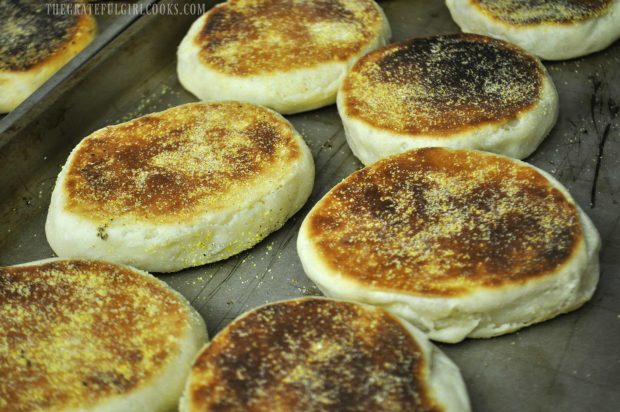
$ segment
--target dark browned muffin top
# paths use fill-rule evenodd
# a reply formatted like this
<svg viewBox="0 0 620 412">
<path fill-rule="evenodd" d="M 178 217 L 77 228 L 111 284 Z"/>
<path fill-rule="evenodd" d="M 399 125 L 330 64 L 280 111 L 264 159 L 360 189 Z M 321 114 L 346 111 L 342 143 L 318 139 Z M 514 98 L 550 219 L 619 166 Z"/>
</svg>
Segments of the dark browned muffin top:
<svg viewBox="0 0 620 412">
<path fill-rule="evenodd" d="M 120 266 L 95 261 L 74 260 L 70 261 L 55 261 L 29 266 L 0 268 L 0 411 L 62 410 L 90 406 L 105 398 L 135 391 L 160 372 L 177 353 L 180 340 L 188 331 L 188 314 L 178 297 L 157 281 Z"/>
<path fill-rule="evenodd" d="M 235 75 L 254 75 L 310 67 L 324 63 L 345 61 L 359 53 L 376 37 L 383 20 L 380 12 L 373 0 L 316 0 L 310 1 L 288 0 L 230 0 L 211 10 L 194 42 L 201 48 L 200 59 L 212 69 Z"/>
<path fill-rule="evenodd" d="M 544 72 L 537 59 L 508 43 L 483 36 L 467 34 L 458 34 L 414 39 L 388 46 L 367 55 L 356 63 L 345 79 L 342 88 L 344 109 L 346 114 L 378 128 L 399 134 L 426 135 L 445 137 L 486 124 L 506 122 L 514 119 L 538 101 L 540 97 Z"/>
<path fill-rule="evenodd" d="M 73 40 L 79 30 L 92 30 L 92 27 L 85 27 L 86 21 L 93 18 L 87 16 L 79 16 L 68 14 L 54 15 L 48 12 L 45 2 L 30 0 L 2 0 L 0 6 L 0 70 L 11 71 L 23 71 L 31 68 L 51 57 L 64 48 Z"/>
<path fill-rule="evenodd" d="M 500 156 L 473 151 L 430 148 L 411 151 L 376 163 L 355 173 L 331 190 L 307 217 L 308 232 L 313 246 L 327 265 L 344 277 L 374 289 L 387 289 L 419 295 L 442 296 L 463 295 L 484 288 L 494 288 L 521 283 L 550 274 L 562 267 L 582 244 L 583 235 L 578 212 L 575 206 L 539 172 L 523 163 Z"/>
<path fill-rule="evenodd" d="M 610 8 L 612 4 L 612 0 L 469 0 L 474 4 L 482 9 L 485 13 L 497 19 L 511 24 L 522 25 L 528 25 L 549 23 L 558 24 L 570 24 L 594 18 L 606 13 Z"/>
<path fill-rule="evenodd" d="M 289 123 L 277 114 L 257 106 L 232 102 L 187 104 L 97 131 L 81 142 L 68 165 L 64 187 L 67 210 L 103 223 L 119 218 L 156 222 L 171 222 L 186 221 L 206 211 L 217 211 L 243 201 L 249 191 L 270 190 L 289 173 L 296 160 L 300 157 L 299 144 Z"/>
<path fill-rule="evenodd" d="M 306 298 L 272 304 L 258 308 L 234 322 L 221 332 L 197 358 L 190 376 L 189 397 L 190 411 L 332 411 L 439 411 L 427 387 L 428 366 L 417 343 L 394 316 L 379 308 L 369 308 L 352 303 L 313 298 Z"/>
</svg>

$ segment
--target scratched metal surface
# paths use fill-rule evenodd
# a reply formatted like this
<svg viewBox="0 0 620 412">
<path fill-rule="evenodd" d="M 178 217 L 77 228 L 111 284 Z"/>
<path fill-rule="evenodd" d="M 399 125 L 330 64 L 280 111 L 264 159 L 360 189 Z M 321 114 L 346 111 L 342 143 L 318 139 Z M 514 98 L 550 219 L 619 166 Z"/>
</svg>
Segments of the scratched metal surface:
<svg viewBox="0 0 620 412">
<path fill-rule="evenodd" d="M 507 336 L 486 340 L 471 340 L 455 345 L 440 346 L 460 366 L 476 411 L 620 411 L 620 226 L 620 129 L 616 102 L 620 102 L 620 44 L 616 43 L 607 51 L 573 61 L 546 64 L 559 90 L 562 109 L 558 123 L 548 138 L 528 161 L 550 172 L 566 185 L 600 230 L 603 240 L 601 281 L 593 300 L 578 311 Z M 15 264 L 53 256 L 44 236 L 45 216 L 54 179 L 72 147 L 83 137 L 98 128 L 195 99 L 180 87 L 175 74 L 175 48 L 194 18 L 150 16 L 141 19 L 85 66 L 57 100 L 48 104 L 39 114 L 23 118 L 18 128 L 7 131 L 0 138 L 8 142 L 0 151 L 0 265 Z M 313 193 L 307 205 L 282 228 L 252 249 L 222 262 L 163 276 L 164 280 L 187 297 L 205 318 L 212 336 L 240 313 L 263 303 L 279 299 L 320 293 L 304 275 L 295 250 L 295 242 L 299 224 L 312 205 L 335 184 L 361 166 L 347 147 L 337 112 L 333 106 L 289 118 L 304 136 L 313 153 L 318 172 Z M 440 1 L 391 0 L 381 2 L 392 24 L 395 40 L 415 36 L 458 31 Z"/>
</svg>

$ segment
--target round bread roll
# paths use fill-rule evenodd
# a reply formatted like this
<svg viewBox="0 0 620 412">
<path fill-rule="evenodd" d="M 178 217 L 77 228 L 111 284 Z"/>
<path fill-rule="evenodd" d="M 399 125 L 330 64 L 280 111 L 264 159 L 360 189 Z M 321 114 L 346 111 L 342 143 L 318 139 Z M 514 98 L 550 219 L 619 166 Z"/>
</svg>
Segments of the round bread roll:
<svg viewBox="0 0 620 412">
<path fill-rule="evenodd" d="M 464 412 L 470 410 L 466 389 L 457 366 L 411 325 L 382 309 L 348 302 L 316 298 L 302 298 L 262 306 L 243 315 L 223 330 L 199 354 L 192 368 L 180 406 L 180 412 L 209 411 L 353 411 L 445 411 Z"/>
<path fill-rule="evenodd" d="M 149 274 L 131 268 L 98 261 L 53 259 L 17 266 L 0 268 L 0 411 L 70 411 L 93 412 L 128 411 L 171 411 L 178 402 L 183 390 L 183 385 L 196 354 L 208 339 L 204 321 L 183 297 Z"/>
<path fill-rule="evenodd" d="M 506 42 L 476 35 L 459 34 L 415 39 L 391 45 L 368 54 L 356 63 L 343 82 L 338 95 L 338 109 L 343 122 L 347 140 L 354 154 L 366 165 L 388 156 L 416 148 L 434 146 L 484 150 L 522 159 L 533 152 L 555 124 L 558 113 L 558 96 L 550 76 L 537 58 Z"/>
<path fill-rule="evenodd" d="M 509 41 L 546 60 L 564 60 L 589 54 L 604 49 L 620 37 L 620 0 L 446 0 L 446 4 L 454 20 L 463 31 L 482 34 Z"/>
<path fill-rule="evenodd" d="M 381 8 L 372 0 L 230 0 L 213 8 L 194 23 L 178 48 L 178 74 L 181 84 L 200 99 L 206 101 L 229 99 L 264 105 L 286 114 L 310 110 L 334 103 L 338 88 L 344 76 L 354 62 L 369 51 L 386 44 L 391 34 L 389 24 Z"/>
<path fill-rule="evenodd" d="M 505 334 L 578 308 L 592 296 L 599 277 L 599 235 L 589 218 L 575 203 L 564 187 L 548 174 L 525 163 L 489 153 L 441 148 L 424 148 L 410 151 L 378 162 L 355 173 L 333 188 L 310 212 L 303 223 L 298 238 L 298 252 L 306 273 L 326 295 L 379 305 L 410 321 L 436 341 L 457 342 L 467 337 L 482 338 Z"/>
<path fill-rule="evenodd" d="M 64 14 L 55 15 L 48 12 L 46 3 L 29 0 L 0 1 L 0 94 L 0 113 L 6 113 L 13 110 L 70 60 L 82 50 L 93 40 L 96 29 L 96 22 L 92 16 Z"/>
<path fill-rule="evenodd" d="M 93 258 L 121 263 L 156 272 L 171 272 L 223 259 L 249 248 L 280 227 L 305 203 L 313 187 L 314 165 L 311 153 L 302 138 L 282 116 L 265 108 L 237 102 L 187 104 L 99 130 L 86 138 L 74 149 L 59 176 L 52 197 L 46 224 L 46 234 L 49 243 L 58 256 Z"/>
</svg>

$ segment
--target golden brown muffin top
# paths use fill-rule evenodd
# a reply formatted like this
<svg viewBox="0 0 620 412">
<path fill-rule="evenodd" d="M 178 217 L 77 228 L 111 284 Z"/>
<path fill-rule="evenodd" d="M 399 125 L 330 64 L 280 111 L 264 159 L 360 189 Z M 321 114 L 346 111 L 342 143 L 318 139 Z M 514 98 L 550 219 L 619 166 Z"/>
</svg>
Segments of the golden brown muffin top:
<svg viewBox="0 0 620 412">
<path fill-rule="evenodd" d="M 579 214 L 575 206 L 539 172 L 524 163 L 500 156 L 473 151 L 429 148 L 415 150 L 380 161 L 355 173 L 331 190 L 310 213 L 305 223 L 314 249 L 327 266 L 348 279 L 373 289 L 390 290 L 419 295 L 442 296 L 464 295 L 483 288 L 496 288 L 523 283 L 551 274 L 564 266 L 584 243 Z"/>
<path fill-rule="evenodd" d="M 537 59 L 509 43 L 479 35 L 459 34 L 414 39 L 388 46 L 370 53 L 358 61 L 344 80 L 341 91 L 343 108 L 346 115 L 375 127 L 397 134 L 420 135 L 431 135 L 435 137 L 446 137 L 484 125 L 501 123 L 513 120 L 536 103 L 540 97 L 544 75 L 543 69 Z"/>
<path fill-rule="evenodd" d="M 95 28 L 95 21 L 91 16 L 85 15 L 60 14 L 56 15 L 49 13 L 45 2 L 30 0 L 2 0 L 0 4 L 0 61 L 0 71 L 26 71 L 51 58 L 65 49 L 70 47 L 81 37 L 93 37 Z M 61 0 L 55 3 L 69 3 Z"/>
<path fill-rule="evenodd" d="M 439 411 L 427 387 L 428 366 L 421 348 L 395 317 L 383 309 L 366 307 L 352 303 L 313 298 L 281 302 L 261 307 L 238 319 L 221 332 L 198 357 L 191 372 L 188 399 L 191 411 L 319 411 Z"/>
<path fill-rule="evenodd" d="M 383 23 L 383 17 L 373 0 L 230 0 L 213 8 L 207 15 L 194 42 L 200 49 L 200 60 L 212 69 L 232 75 L 242 76 L 272 73 L 310 67 L 325 63 L 345 61 L 360 53 L 376 37 Z"/>
<path fill-rule="evenodd" d="M 606 13 L 612 5 L 612 0 L 469 0 L 492 18 L 514 25 L 530 25 L 550 23 L 555 24 L 571 24 L 594 18 Z"/>
<path fill-rule="evenodd" d="M 273 190 L 290 172 L 301 153 L 292 127 L 285 119 L 271 111 L 254 105 L 232 102 L 188 104 L 138 118 L 128 122 L 99 130 L 83 140 L 70 158 L 63 187 L 66 199 L 65 207 L 69 211 L 104 224 L 119 218 L 153 222 L 173 222 L 186 221 L 207 212 L 217 211 L 244 201 L 250 193 Z"/>
<path fill-rule="evenodd" d="M 0 267 L 0 380 L 0 411 L 15 411 L 50 410 L 92 406 L 105 398 L 134 392 L 156 376 L 177 354 L 180 339 L 188 332 L 188 314 L 178 297 L 157 280 L 139 274 L 127 268 L 106 263 L 82 260 L 65 260 L 18 267 Z"/>
</svg>

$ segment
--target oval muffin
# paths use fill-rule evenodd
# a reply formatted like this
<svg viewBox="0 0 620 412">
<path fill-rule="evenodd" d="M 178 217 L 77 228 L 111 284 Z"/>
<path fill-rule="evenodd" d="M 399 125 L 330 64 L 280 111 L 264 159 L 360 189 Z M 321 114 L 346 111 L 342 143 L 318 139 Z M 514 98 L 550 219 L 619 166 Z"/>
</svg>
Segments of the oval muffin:
<svg viewBox="0 0 620 412">
<path fill-rule="evenodd" d="M 548 0 L 544 1 L 532 0 L 446 0 L 446 4 L 454 20 L 464 32 L 478 33 L 509 41 L 546 60 L 565 60 L 589 54 L 604 49 L 620 37 L 620 0 Z"/>
<path fill-rule="evenodd" d="M 192 368 L 180 406 L 181 412 L 234 410 L 253 411 L 445 411 L 464 412 L 470 410 L 466 389 L 458 368 L 421 333 L 409 324 L 384 310 L 354 303 L 317 298 L 302 298 L 265 305 L 244 314 L 224 329 L 199 354 Z"/>
<path fill-rule="evenodd" d="M 178 74 L 181 84 L 200 99 L 206 101 L 225 99 L 244 101 L 267 106 L 285 114 L 310 110 L 334 103 L 338 87 L 344 76 L 354 62 L 369 51 L 386 44 L 391 34 L 389 24 L 381 8 L 372 0 L 317 0 L 307 1 L 285 0 L 230 0 L 215 7 L 196 21 L 180 45 L 178 52 Z"/>
<path fill-rule="evenodd" d="M 53 259 L 0 269 L 0 411 L 79 411 L 98 412 L 121 411 L 169 411 L 177 404 L 194 357 L 207 339 L 205 324 L 198 314 L 183 297 L 149 274 L 131 268 L 98 261 Z"/>
<path fill-rule="evenodd" d="M 382 158 L 416 148 L 436 146 L 485 150 L 517 158 L 524 158 L 533 152 L 555 124 L 558 113 L 558 96 L 550 76 L 537 58 L 506 42 L 483 36 L 461 34 L 412 39 L 404 42 L 390 45 L 370 53 L 356 63 L 343 82 L 338 95 L 338 109 L 344 125 L 347 140 L 354 154 L 366 165 Z"/>
<path fill-rule="evenodd" d="M 311 154 L 302 138 L 287 120 L 269 109 L 237 102 L 187 104 L 99 130 L 87 137 L 73 150 L 59 176 L 53 193 L 46 223 L 46 236 L 53 250 L 61 257 L 87 257 L 117 262 L 156 272 L 171 272 L 227 258 L 252 246 L 283 225 L 307 200 L 314 183 L 314 165 Z"/>
<path fill-rule="evenodd" d="M 55 15 L 48 13 L 46 3 L 26 0 L 7 0 L 0 3 L 0 40 L 0 109 L 0 113 L 10 112 L 28 97 L 71 59 L 91 43 L 95 35 L 96 27 L 96 20 L 91 15 L 73 15 L 69 14 Z"/>
<path fill-rule="evenodd" d="M 505 334 L 578 308 L 592 296 L 598 281 L 600 238 L 590 219 L 576 204 L 564 187 L 548 174 L 523 162 L 484 152 L 425 147 L 382 160 L 355 173 L 333 188 L 308 214 L 301 227 L 298 239 L 298 252 L 306 273 L 326 295 L 380 305 L 410 321 L 432 339 L 447 342 L 457 342 L 467 337 L 489 337 Z"/>
</svg>

